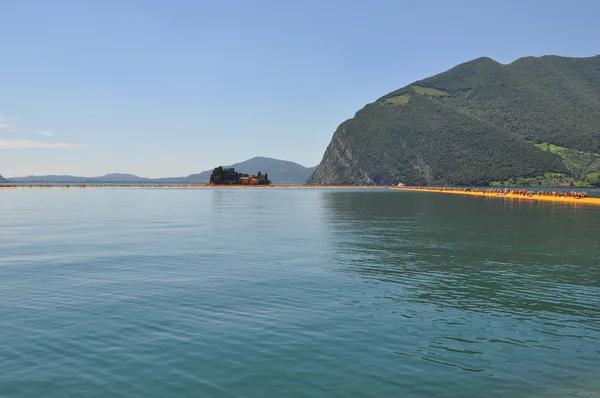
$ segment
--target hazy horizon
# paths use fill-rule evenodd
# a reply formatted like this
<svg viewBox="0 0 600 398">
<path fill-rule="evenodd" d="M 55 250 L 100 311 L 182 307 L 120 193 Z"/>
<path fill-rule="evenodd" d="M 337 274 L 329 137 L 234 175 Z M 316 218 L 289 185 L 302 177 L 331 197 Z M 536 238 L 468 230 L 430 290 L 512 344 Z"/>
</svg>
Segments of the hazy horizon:
<svg viewBox="0 0 600 398">
<path fill-rule="evenodd" d="M 184 175 L 175 175 L 163 177 L 159 177 L 143 175 L 139 175 L 132 173 L 125 173 L 117 171 L 114 171 L 97 175 L 81 175 L 71 174 L 39 174 L 25 175 L 13 176 L 9 177 L 3 175 L 3 177 L 8 178 L 22 178 L 26 177 L 47 176 L 54 176 L 77 177 L 83 177 L 90 178 L 103 177 L 107 175 L 117 174 L 128 175 L 134 175 L 141 178 L 155 179 L 164 178 L 174 178 L 187 177 L 193 174 L 199 174 L 208 171 L 213 168 L 201 170 L 191 173 Z M 222 166 L 226 167 L 252 159 L 245 159 L 242 161 L 234 162 L 231 164 L 220 164 L 214 167 Z M 306 166 L 292 161 L 292 162 L 309 169 L 317 166 L 318 165 L 310 166 Z M 284 159 L 269 158 L 270 159 L 284 161 L 289 161 Z M 256 156 L 252 158 L 268 158 L 263 156 Z"/>
<path fill-rule="evenodd" d="M 583 57 L 600 54 L 596 39 L 600 33 L 595 17 L 600 11 L 600 2 L 582 1 L 573 6 L 560 1 L 504 2 L 489 5 L 467 0 L 451 4 L 434 0 L 409 4 L 385 0 L 372 4 L 356 4 L 339 1 L 290 3 L 231 1 L 219 4 L 183 0 L 168 3 L 126 2 L 81 3 L 76 1 L 40 2 L 34 6 L 12 0 L 1 2 L 0 46 L 4 57 L 0 66 L 0 174 L 7 178 L 34 175 L 100 176 L 115 172 L 155 178 L 182 176 L 260 156 L 286 160 L 310 167 L 318 164 L 337 126 L 366 104 L 395 89 L 484 55 L 506 64 L 524 56 L 554 55 Z"/>
</svg>

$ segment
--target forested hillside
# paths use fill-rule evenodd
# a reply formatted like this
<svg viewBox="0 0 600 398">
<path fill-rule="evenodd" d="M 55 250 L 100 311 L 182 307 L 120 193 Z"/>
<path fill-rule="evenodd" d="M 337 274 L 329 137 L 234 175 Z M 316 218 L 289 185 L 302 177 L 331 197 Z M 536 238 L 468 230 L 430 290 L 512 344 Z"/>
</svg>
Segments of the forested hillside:
<svg viewBox="0 0 600 398">
<path fill-rule="evenodd" d="M 488 58 L 480 58 L 457 66 L 446 72 L 414 83 L 386 95 L 357 112 L 355 116 L 338 127 L 321 163 L 308 182 L 315 184 L 392 184 L 431 185 L 442 184 L 463 185 L 514 184 L 545 185 L 575 181 L 581 184 L 597 184 L 600 167 L 600 56 L 588 58 L 572 58 L 547 56 L 539 58 L 529 57 L 520 59 L 506 66 Z"/>
</svg>

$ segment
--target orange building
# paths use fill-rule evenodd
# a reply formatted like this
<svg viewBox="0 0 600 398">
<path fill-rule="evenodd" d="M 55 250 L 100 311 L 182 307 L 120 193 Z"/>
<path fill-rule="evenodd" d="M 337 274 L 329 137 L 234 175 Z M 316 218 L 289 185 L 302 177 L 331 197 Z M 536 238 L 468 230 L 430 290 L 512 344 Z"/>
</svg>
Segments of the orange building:
<svg viewBox="0 0 600 398">
<path fill-rule="evenodd" d="M 241 185 L 257 185 L 259 184 L 259 180 L 255 178 L 249 177 L 241 177 L 240 180 Z"/>
</svg>

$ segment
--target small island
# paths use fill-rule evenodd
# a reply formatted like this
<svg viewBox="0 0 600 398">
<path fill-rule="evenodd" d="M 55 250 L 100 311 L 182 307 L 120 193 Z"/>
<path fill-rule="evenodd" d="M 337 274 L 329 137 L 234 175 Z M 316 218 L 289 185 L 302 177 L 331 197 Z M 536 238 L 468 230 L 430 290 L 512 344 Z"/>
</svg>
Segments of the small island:
<svg viewBox="0 0 600 398">
<path fill-rule="evenodd" d="M 224 168 L 219 166 L 214 168 L 209 180 L 209 185 L 246 185 L 250 186 L 257 185 L 270 185 L 271 182 L 268 178 L 268 173 L 262 174 L 260 170 L 256 175 L 250 175 L 236 171 L 235 168 Z"/>
</svg>

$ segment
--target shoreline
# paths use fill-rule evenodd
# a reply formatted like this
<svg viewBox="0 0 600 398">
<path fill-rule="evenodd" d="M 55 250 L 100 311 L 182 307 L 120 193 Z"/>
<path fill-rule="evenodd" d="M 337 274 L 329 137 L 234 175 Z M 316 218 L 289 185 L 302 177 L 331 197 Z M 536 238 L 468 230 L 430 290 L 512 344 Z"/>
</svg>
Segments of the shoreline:
<svg viewBox="0 0 600 398">
<path fill-rule="evenodd" d="M 0 185 L 0 190 L 35 189 L 63 189 L 67 190 L 72 189 L 78 190 L 79 189 L 308 189 L 341 190 L 349 189 L 358 190 L 372 190 L 385 189 L 401 191 L 424 192 L 472 196 L 488 198 L 505 198 L 515 200 L 541 201 L 548 202 L 591 205 L 600 206 L 600 198 L 582 198 L 547 196 L 540 196 L 536 195 L 530 196 L 508 193 L 492 193 L 468 191 L 455 190 L 443 188 L 428 188 L 385 186 L 378 186 L 332 185 L 325 186 L 321 185 L 317 186 L 307 185 L 255 185 L 251 186 L 243 185 L 222 185 L 218 186 L 205 184 L 165 185 L 87 185 L 83 184 L 79 185 L 43 185 Z"/>
<path fill-rule="evenodd" d="M 402 191 L 425 192 L 448 194 L 463 195 L 475 196 L 487 198 L 504 198 L 520 200 L 554 202 L 574 204 L 580 204 L 600 206 L 600 198 L 580 198 L 566 197 L 544 196 L 532 195 L 534 196 L 525 196 L 517 194 L 505 193 L 491 193 L 467 191 L 444 190 L 443 188 L 428 188 L 396 187 L 391 187 L 388 189 Z"/>
<path fill-rule="evenodd" d="M 40 185 L 0 185 L 0 189 L 361 189 L 365 190 L 380 189 L 389 189 L 389 186 L 352 186 L 338 185 L 331 186 L 293 185 L 226 185 L 188 184 L 176 185 L 172 184 L 168 185 L 81 185 Z"/>
</svg>

